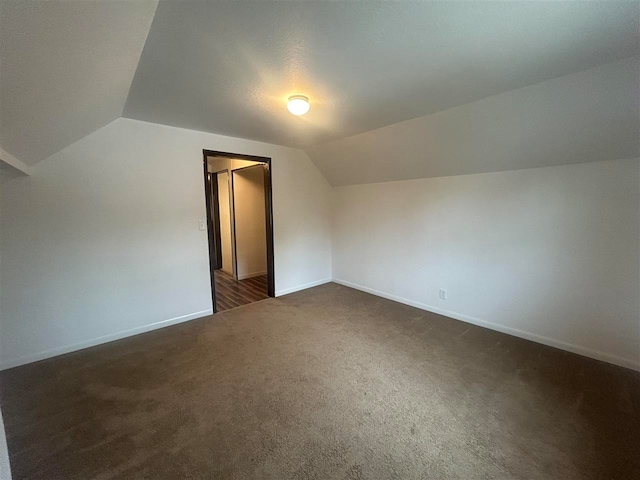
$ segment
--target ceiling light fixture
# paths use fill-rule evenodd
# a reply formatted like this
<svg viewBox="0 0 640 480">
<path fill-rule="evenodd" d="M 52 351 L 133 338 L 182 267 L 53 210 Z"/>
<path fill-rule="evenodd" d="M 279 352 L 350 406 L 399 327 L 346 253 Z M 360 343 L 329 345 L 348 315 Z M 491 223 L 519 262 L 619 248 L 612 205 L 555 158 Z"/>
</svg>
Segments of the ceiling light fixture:
<svg viewBox="0 0 640 480">
<path fill-rule="evenodd" d="M 291 114 L 298 115 L 298 116 L 306 114 L 309 110 L 310 106 L 308 97 L 301 95 L 296 95 L 288 98 L 287 108 Z"/>
</svg>

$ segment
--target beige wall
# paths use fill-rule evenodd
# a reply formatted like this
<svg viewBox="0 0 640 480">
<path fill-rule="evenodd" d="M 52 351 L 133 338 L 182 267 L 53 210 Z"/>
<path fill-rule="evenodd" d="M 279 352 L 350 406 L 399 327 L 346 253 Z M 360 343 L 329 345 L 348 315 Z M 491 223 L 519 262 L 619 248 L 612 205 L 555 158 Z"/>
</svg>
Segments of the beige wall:
<svg viewBox="0 0 640 480">
<path fill-rule="evenodd" d="M 242 279 L 267 273 L 266 254 L 266 223 L 264 203 L 264 180 L 262 176 L 256 180 L 256 174 L 253 170 L 242 175 L 234 174 L 235 181 L 240 183 L 239 187 L 235 187 L 232 195 L 229 182 L 225 188 L 219 180 L 219 192 L 223 271 Z M 207 163 L 209 172 L 219 172 L 226 171 L 230 172 L 252 166 L 260 167 L 258 172 L 262 172 L 262 162 L 220 157 L 209 157 Z M 238 208 L 234 207 L 236 200 L 240 197 L 242 218 L 238 218 Z M 240 245 L 237 239 L 237 231 L 240 227 Z M 261 210 L 255 208 L 257 204 L 263 205 Z M 260 237 L 260 229 L 264 229 L 264 235 Z M 258 189 L 257 180 L 263 185 Z M 227 232 L 227 221 L 231 226 Z M 227 175 L 227 181 L 232 181 Z M 234 260 L 237 254 L 237 264 Z"/>
<path fill-rule="evenodd" d="M 518 89 L 332 142 L 306 148 L 306 152 L 333 186 L 371 183 L 467 174 L 472 174 L 639 157 L 640 150 L 640 55 Z"/>
<path fill-rule="evenodd" d="M 235 230 L 237 265 L 237 278 L 242 279 L 267 273 L 266 223 L 264 181 L 264 168 L 261 164 L 250 168 L 233 171 L 233 184 L 235 215 Z"/>
<path fill-rule="evenodd" d="M 234 256 L 233 252 L 232 223 L 230 203 L 230 190 L 229 188 L 230 176 L 228 172 L 222 172 L 217 174 L 218 186 L 219 209 L 220 219 L 220 227 L 222 262 L 222 270 L 232 275 L 236 274 L 234 270 L 235 266 L 233 260 Z"/>
</svg>

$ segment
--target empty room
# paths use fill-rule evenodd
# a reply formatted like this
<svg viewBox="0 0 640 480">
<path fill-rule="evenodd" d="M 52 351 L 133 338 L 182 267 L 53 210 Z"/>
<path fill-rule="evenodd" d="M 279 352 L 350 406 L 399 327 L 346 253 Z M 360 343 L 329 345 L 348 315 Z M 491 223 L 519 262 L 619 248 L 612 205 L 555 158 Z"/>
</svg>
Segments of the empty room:
<svg viewBox="0 0 640 480">
<path fill-rule="evenodd" d="M 640 480 L 640 1 L 412 1 L 0 0 L 0 480 L 214 479 L 421 480 Z"/>
</svg>

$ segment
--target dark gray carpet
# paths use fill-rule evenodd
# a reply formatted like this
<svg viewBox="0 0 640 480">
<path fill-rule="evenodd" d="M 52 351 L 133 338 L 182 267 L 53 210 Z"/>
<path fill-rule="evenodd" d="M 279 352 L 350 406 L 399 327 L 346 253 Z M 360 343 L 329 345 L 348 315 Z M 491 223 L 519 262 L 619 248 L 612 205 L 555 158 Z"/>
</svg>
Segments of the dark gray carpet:
<svg viewBox="0 0 640 480">
<path fill-rule="evenodd" d="M 270 299 L 191 322 L 1 373 L 2 401 L 14 478 L 53 479 L 494 479 L 640 479 L 640 374 L 627 370 L 452 320 L 330 283 L 277 299 Z"/>
</svg>

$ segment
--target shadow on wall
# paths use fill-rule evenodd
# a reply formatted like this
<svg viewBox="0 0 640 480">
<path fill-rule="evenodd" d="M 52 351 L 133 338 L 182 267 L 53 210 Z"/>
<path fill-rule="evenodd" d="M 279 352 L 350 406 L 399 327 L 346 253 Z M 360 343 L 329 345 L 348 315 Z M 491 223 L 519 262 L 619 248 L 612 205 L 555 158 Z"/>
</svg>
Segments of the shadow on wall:
<svg viewBox="0 0 640 480">
<path fill-rule="evenodd" d="M 221 157 L 208 157 L 207 162 L 208 171 L 217 177 L 217 188 L 218 218 L 213 218 L 214 230 L 220 230 L 214 237 L 219 255 L 220 264 L 216 267 L 240 280 L 267 274 L 267 233 L 265 197 L 265 176 L 264 164 L 260 162 Z"/>
</svg>

